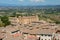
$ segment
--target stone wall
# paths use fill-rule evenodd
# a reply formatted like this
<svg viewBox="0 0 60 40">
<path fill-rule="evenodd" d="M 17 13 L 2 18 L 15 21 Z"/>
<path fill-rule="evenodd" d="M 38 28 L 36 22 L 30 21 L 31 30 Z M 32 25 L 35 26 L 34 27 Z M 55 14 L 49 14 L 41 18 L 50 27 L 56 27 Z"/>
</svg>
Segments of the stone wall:
<svg viewBox="0 0 60 40">
<path fill-rule="evenodd" d="M 39 21 L 38 16 L 22 16 L 24 17 L 19 17 L 20 24 L 28 24 L 35 21 L 35 22 L 38 21 Z"/>
</svg>

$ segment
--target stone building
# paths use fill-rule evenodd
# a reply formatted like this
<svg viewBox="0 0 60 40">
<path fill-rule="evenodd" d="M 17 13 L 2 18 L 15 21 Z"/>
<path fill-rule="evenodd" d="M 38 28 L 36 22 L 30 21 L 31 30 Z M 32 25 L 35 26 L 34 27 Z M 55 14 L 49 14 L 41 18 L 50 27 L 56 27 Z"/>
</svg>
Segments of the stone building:
<svg viewBox="0 0 60 40">
<path fill-rule="evenodd" d="M 10 20 L 11 24 L 15 24 L 15 25 L 19 23 L 19 21 L 17 17 L 9 17 L 9 22 Z"/>
<path fill-rule="evenodd" d="M 23 33 L 24 39 L 25 40 L 53 40 L 54 36 L 56 31 L 55 30 L 56 25 L 54 25 L 47 23 L 47 24 L 44 22 L 40 23 L 42 22 L 36 22 L 32 23 L 19 27 L 22 33 Z"/>
<path fill-rule="evenodd" d="M 38 16 L 25 16 L 21 17 L 21 15 L 19 18 L 20 24 L 28 24 L 34 21 L 39 21 L 39 20 Z"/>
<path fill-rule="evenodd" d="M 45 22 L 47 21 L 41 20 L 39 22 L 38 16 L 24 16 L 22 17 L 17 18 L 15 17 L 10 17 L 9 20 L 10 20 L 12 25 L 6 26 L 2 32 L 1 33 L 2 35 L 0 35 L 0 39 L 7 40 L 60 40 L 60 26 L 59 28 L 56 24 Z M 20 25 L 21 24 L 23 25 Z M 4 34 L 5 35 L 3 35 L 3 34 Z"/>
</svg>

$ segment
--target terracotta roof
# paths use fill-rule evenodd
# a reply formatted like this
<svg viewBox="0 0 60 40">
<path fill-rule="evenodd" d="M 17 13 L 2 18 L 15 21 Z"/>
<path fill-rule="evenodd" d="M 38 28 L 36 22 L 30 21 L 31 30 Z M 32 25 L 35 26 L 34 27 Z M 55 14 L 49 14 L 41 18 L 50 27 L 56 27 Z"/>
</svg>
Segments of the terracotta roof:
<svg viewBox="0 0 60 40">
<path fill-rule="evenodd" d="M 56 31 L 53 29 L 50 28 L 52 27 L 45 27 L 35 26 L 33 27 L 24 27 L 20 28 L 21 31 L 26 33 L 33 34 L 51 34 Z"/>
<path fill-rule="evenodd" d="M 60 26 L 59 27 L 58 25 L 57 30 L 60 30 Z"/>
<path fill-rule="evenodd" d="M 17 30 L 18 30 L 18 26 L 14 26 L 10 25 L 8 27 L 7 25 L 5 29 L 7 30 L 5 31 L 11 32 Z"/>
<path fill-rule="evenodd" d="M 0 27 L 0 39 L 4 37 L 4 27 Z"/>
</svg>

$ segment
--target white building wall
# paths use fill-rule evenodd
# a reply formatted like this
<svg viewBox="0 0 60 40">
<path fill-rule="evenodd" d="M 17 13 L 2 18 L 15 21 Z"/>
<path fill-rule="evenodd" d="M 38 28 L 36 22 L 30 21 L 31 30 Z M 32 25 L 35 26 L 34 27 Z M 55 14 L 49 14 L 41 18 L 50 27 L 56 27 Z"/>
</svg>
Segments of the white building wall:
<svg viewBox="0 0 60 40">
<path fill-rule="evenodd" d="M 40 35 L 37 35 L 38 39 L 40 36 L 40 40 L 52 40 L 52 37 L 54 36 L 50 36 L 46 35 L 47 36 L 43 35 L 44 36 Z"/>
<path fill-rule="evenodd" d="M 52 37 L 50 36 L 40 36 L 40 40 L 52 40 Z"/>
</svg>

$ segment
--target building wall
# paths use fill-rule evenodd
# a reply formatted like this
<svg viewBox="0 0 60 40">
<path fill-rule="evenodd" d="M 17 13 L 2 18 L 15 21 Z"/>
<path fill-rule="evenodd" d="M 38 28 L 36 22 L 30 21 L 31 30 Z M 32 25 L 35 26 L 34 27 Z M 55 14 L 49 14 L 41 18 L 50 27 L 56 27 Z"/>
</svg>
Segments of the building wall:
<svg viewBox="0 0 60 40">
<path fill-rule="evenodd" d="M 17 17 L 9 17 L 9 22 L 10 20 L 11 24 L 18 24 L 19 22 L 19 21 Z"/>
<path fill-rule="evenodd" d="M 39 21 L 39 20 L 38 16 L 26 16 L 28 17 L 24 16 L 23 17 L 19 17 L 19 20 L 20 24 L 26 24 L 30 23 L 34 21 Z"/>
<path fill-rule="evenodd" d="M 53 39 L 52 36 L 45 35 L 47 36 L 43 35 L 38 35 L 37 34 L 38 40 L 40 36 L 40 40 L 52 40 Z"/>
<path fill-rule="evenodd" d="M 52 40 L 52 37 L 48 36 L 40 36 L 40 40 Z"/>
</svg>

